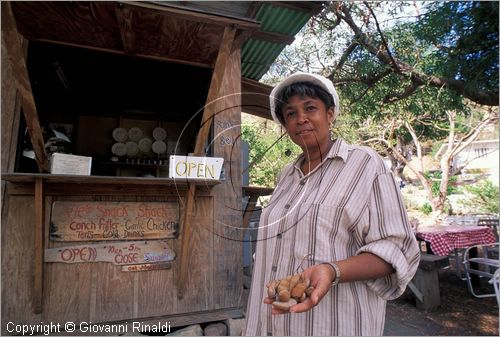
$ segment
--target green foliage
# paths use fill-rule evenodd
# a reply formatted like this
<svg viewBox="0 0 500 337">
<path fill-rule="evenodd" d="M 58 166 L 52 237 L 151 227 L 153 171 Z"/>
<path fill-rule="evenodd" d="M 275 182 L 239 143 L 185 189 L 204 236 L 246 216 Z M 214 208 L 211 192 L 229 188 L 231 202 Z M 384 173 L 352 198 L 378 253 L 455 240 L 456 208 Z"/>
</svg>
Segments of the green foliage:
<svg viewBox="0 0 500 337">
<path fill-rule="evenodd" d="M 443 142 L 433 142 L 432 145 L 431 150 L 429 154 L 430 156 L 435 157 L 435 156 L 443 144 Z"/>
<path fill-rule="evenodd" d="M 468 205 L 472 204 L 477 207 L 477 211 L 481 212 L 494 213 L 496 214 L 499 213 L 499 188 L 493 184 L 490 180 L 484 180 L 469 186 L 464 186 L 464 190 L 471 194 L 471 198 L 465 202 Z"/>
<path fill-rule="evenodd" d="M 432 207 L 429 203 L 425 203 L 421 206 L 420 210 L 426 215 L 430 214 L 432 211 Z"/>
<path fill-rule="evenodd" d="M 464 96 L 471 98 L 484 94 L 491 96 L 498 93 L 498 2 L 411 2 L 407 1 L 385 2 L 325 2 L 325 10 L 315 17 L 297 37 L 296 43 L 286 48 L 270 69 L 266 81 L 273 84 L 290 74 L 299 70 L 321 74 L 333 80 L 341 99 L 341 113 L 335 125 L 335 131 L 351 143 L 367 142 L 383 155 L 387 153 L 387 145 L 396 146 L 396 139 L 403 148 L 407 149 L 415 144 L 407 125 L 411 126 L 420 143 L 431 142 L 437 146 L 450 135 L 450 112 L 455 113 L 455 140 L 466 135 L 484 118 L 485 110 L 472 109 Z M 451 90 L 451 86 L 436 87 L 421 78 L 466 81 L 465 91 Z M 396 63 L 400 61 L 406 64 L 409 68 L 399 66 L 397 71 L 379 53 L 373 55 L 365 45 L 366 41 L 373 47 L 385 52 L 387 46 Z M 434 196 L 438 196 L 441 174 L 433 177 L 432 189 Z M 453 185 L 456 178 L 452 177 L 446 194 L 457 192 Z M 363 34 L 359 34 L 348 20 L 339 17 L 352 18 Z M 376 24 L 370 9 L 374 11 L 380 25 Z M 420 14 L 416 14 L 415 8 L 419 8 Z M 367 39 L 360 41 L 364 35 Z"/>
<path fill-rule="evenodd" d="M 484 90 L 498 90 L 498 80 L 499 10 L 498 1 L 449 1 L 447 2 L 433 2 L 429 4 L 428 8 L 421 21 L 413 25 L 415 38 L 430 45 L 429 55 L 447 61 L 438 63 L 432 69 L 434 73 L 445 77 L 463 80 Z"/>
<path fill-rule="evenodd" d="M 286 135 L 279 140 L 282 134 L 280 128 L 273 123 L 269 122 L 272 126 L 267 128 L 265 123 L 260 123 L 253 121 L 243 121 L 242 126 L 242 140 L 249 142 L 249 161 L 250 165 L 249 169 L 250 185 L 269 187 L 274 187 L 279 172 L 301 152 L 300 148 L 293 143 Z"/>
<path fill-rule="evenodd" d="M 440 187 L 442 176 L 442 172 L 440 171 L 436 171 L 430 172 L 428 171 L 424 173 L 425 178 L 433 180 L 432 181 L 431 188 L 432 194 L 435 198 L 439 195 Z M 447 195 L 454 194 L 459 192 L 459 190 L 455 185 L 457 181 L 457 176 L 450 176 L 448 182 L 447 191 Z"/>
</svg>

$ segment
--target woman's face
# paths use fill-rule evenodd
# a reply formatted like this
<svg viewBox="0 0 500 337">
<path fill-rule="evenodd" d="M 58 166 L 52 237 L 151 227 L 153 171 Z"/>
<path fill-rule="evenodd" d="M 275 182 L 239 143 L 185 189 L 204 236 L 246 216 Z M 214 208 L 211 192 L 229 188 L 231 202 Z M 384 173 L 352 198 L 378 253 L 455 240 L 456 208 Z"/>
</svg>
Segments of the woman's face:
<svg viewBox="0 0 500 337">
<path fill-rule="evenodd" d="M 330 139 L 329 126 L 334 121 L 333 114 L 334 116 L 333 108 L 326 109 L 325 105 L 321 99 L 304 96 L 298 96 L 296 95 L 289 98 L 287 104 L 284 104 L 282 111 L 286 129 L 293 142 L 300 146 L 303 151 L 316 151 L 320 149 L 325 149 L 328 144 Z"/>
</svg>

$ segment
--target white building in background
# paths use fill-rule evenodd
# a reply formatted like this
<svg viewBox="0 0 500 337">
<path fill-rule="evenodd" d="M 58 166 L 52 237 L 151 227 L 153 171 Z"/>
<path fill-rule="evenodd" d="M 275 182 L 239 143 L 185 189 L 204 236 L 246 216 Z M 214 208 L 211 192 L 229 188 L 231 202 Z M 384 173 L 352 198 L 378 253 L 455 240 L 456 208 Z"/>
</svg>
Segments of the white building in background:
<svg viewBox="0 0 500 337">
<path fill-rule="evenodd" d="M 462 171 L 462 175 L 465 175 L 472 171 L 476 173 L 479 171 L 484 174 L 497 186 L 499 185 L 499 139 L 493 139 L 489 140 L 482 140 L 474 141 L 455 157 L 452 165 L 455 168 L 464 164 L 469 163 Z M 447 144 L 443 144 L 436 154 L 435 158 L 439 160 L 441 156 L 447 149 Z"/>
</svg>

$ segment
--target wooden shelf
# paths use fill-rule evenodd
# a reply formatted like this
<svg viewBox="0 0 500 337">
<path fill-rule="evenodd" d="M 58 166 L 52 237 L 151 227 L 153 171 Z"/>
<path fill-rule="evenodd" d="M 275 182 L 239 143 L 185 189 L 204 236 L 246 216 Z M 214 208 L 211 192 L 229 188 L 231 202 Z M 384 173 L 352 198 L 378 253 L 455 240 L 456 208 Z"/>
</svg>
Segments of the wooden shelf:
<svg viewBox="0 0 500 337">
<path fill-rule="evenodd" d="M 101 164 L 114 167 L 129 168 L 137 169 L 144 168 L 168 168 L 169 166 L 168 164 L 164 164 L 144 163 L 137 163 L 117 162 L 108 161 Z"/>
<path fill-rule="evenodd" d="M 139 177 L 123 177 L 101 176 L 88 176 L 72 175 L 50 174 L 24 173 L 2 173 L 1 180 L 18 183 L 34 183 L 37 178 L 41 178 L 47 183 L 53 183 L 57 184 L 62 183 L 92 184 L 113 185 L 147 185 L 181 187 L 187 187 L 189 183 L 198 186 L 204 186 L 211 187 L 222 183 L 218 180 L 198 179 L 190 179 L 189 181 L 185 179 L 161 178 Z"/>
<path fill-rule="evenodd" d="M 256 195 L 261 196 L 270 195 L 273 193 L 274 189 L 274 188 L 263 187 L 255 186 L 244 186 L 242 187 L 243 191 L 243 194 L 248 196 L 249 195 Z"/>
</svg>

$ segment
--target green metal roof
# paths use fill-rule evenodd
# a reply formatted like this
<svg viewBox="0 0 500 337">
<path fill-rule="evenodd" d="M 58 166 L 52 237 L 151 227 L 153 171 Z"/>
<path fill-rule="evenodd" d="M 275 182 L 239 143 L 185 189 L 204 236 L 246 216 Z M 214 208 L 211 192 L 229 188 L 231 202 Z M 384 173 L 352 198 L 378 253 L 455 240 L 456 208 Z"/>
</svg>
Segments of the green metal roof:
<svg viewBox="0 0 500 337">
<path fill-rule="evenodd" d="M 305 11 L 297 10 L 280 6 L 273 6 L 272 2 L 262 4 L 257 12 L 254 19 L 261 23 L 260 30 L 262 31 L 287 35 L 293 37 L 298 33 L 311 17 L 311 13 Z M 283 43 L 275 43 L 251 38 L 242 46 L 242 76 L 248 78 L 258 81 L 269 69 L 272 64 L 281 52 L 287 45 Z"/>
</svg>

